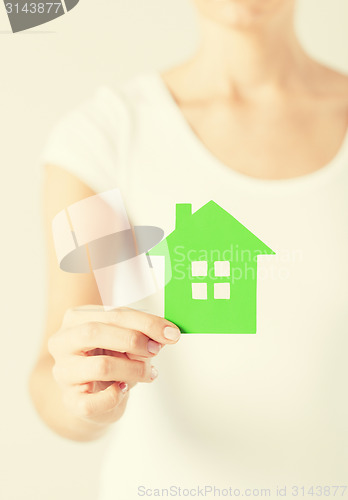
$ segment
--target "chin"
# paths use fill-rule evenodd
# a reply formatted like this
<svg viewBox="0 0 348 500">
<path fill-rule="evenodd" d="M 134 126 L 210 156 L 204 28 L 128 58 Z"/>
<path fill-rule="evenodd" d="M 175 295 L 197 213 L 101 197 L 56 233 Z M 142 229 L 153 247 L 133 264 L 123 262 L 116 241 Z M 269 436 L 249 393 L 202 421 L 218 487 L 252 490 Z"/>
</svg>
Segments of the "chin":
<svg viewBox="0 0 348 500">
<path fill-rule="evenodd" d="M 289 7 L 293 6 L 295 0 L 193 0 L 200 14 L 207 18 L 224 25 L 237 29 L 245 29 L 260 25 L 272 17 L 278 14 L 289 11 Z"/>
</svg>

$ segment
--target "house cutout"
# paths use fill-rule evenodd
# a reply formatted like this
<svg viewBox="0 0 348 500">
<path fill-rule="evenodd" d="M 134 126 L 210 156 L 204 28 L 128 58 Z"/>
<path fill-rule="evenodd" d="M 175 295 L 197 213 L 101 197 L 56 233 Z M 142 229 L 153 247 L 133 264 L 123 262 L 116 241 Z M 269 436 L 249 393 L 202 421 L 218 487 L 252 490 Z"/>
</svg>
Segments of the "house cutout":
<svg viewBox="0 0 348 500">
<path fill-rule="evenodd" d="M 165 263 L 164 314 L 167 319 L 178 325 L 183 333 L 209 333 L 252 334 L 256 333 L 257 281 L 257 255 L 276 254 L 236 219 L 212 200 L 192 214 L 192 204 L 176 204 L 176 229 L 147 253 L 151 256 L 169 255 Z"/>
</svg>

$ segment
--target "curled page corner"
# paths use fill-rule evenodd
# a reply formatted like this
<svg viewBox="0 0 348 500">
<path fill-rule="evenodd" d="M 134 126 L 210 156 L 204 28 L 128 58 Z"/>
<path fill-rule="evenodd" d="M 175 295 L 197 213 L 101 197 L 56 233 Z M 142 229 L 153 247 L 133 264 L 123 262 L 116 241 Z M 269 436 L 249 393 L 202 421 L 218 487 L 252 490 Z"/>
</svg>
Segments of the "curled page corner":
<svg viewBox="0 0 348 500">
<path fill-rule="evenodd" d="M 120 190 L 116 188 L 111 190 L 86 198 L 69 206 L 57 214 L 52 221 L 52 230 L 57 259 L 62 270 L 71 273 L 93 273 L 104 308 L 110 309 L 129 305 L 155 293 L 163 287 L 170 276 L 165 268 L 168 261 L 163 256 L 150 257 L 148 251 L 157 245 L 163 238 L 164 232 L 161 228 L 154 226 L 131 226 L 125 207 Z"/>
</svg>

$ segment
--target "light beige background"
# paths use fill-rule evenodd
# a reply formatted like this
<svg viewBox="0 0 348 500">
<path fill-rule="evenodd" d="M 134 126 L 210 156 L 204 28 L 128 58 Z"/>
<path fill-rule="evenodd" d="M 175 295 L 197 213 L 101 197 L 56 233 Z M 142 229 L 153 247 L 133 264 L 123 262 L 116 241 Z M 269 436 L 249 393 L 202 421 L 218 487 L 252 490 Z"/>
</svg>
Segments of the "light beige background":
<svg viewBox="0 0 348 500">
<path fill-rule="evenodd" d="M 44 258 L 40 214 L 40 171 L 37 165 L 37 159 L 49 130 L 59 116 L 92 93 L 100 83 L 113 85 L 140 71 L 171 66 L 194 50 L 197 36 L 193 13 L 188 0 L 80 0 L 80 4 L 66 16 L 25 33 L 11 34 L 2 1 L 0 7 L 0 36 L 1 58 L 0 103 L 1 226 L 1 357 L 0 500 L 28 500 L 95 499 L 97 490 L 98 472 L 107 438 L 98 443 L 76 444 L 56 436 L 42 424 L 32 407 L 27 390 L 28 373 L 34 361 L 42 332 L 44 312 Z M 308 51 L 323 61 L 348 73 L 348 0 L 301 0 L 299 6 L 297 23 L 299 34 Z"/>
</svg>

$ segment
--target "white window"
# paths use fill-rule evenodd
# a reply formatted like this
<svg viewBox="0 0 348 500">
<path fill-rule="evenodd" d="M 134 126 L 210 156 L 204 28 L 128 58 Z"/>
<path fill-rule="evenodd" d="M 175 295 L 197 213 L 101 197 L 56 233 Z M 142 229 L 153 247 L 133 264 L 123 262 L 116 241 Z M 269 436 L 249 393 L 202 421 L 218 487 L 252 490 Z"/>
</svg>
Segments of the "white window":
<svg viewBox="0 0 348 500">
<path fill-rule="evenodd" d="M 192 276 L 207 276 L 207 271 L 208 267 L 207 265 L 207 261 L 192 261 L 191 266 Z"/>
<path fill-rule="evenodd" d="M 192 283 L 192 298 L 195 299 L 202 300 L 206 300 L 207 298 L 207 283 Z"/>
<path fill-rule="evenodd" d="M 214 299 L 230 299 L 230 283 L 215 283 L 214 286 Z"/>
<path fill-rule="evenodd" d="M 209 284 L 209 286 L 214 286 L 214 299 L 230 299 L 230 280 L 226 279 L 225 281 L 212 284 Z M 191 261 L 191 273 L 192 277 L 208 277 L 208 261 Z M 203 300 L 207 300 L 208 293 L 208 284 L 203 282 L 196 283 L 192 283 L 192 299 Z M 230 263 L 229 261 L 214 261 L 214 275 L 217 277 L 224 277 L 228 278 L 231 274 Z M 209 275 L 211 278 L 211 274 L 209 271 Z M 209 292 L 209 297 L 211 296 Z"/>
<path fill-rule="evenodd" d="M 214 265 L 215 276 L 223 277 L 226 276 L 230 276 L 230 262 L 228 261 L 216 261 L 215 260 Z"/>
</svg>

